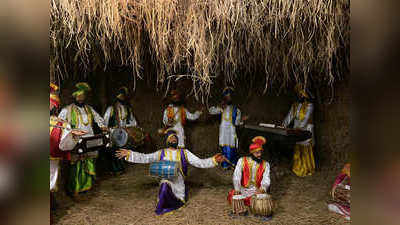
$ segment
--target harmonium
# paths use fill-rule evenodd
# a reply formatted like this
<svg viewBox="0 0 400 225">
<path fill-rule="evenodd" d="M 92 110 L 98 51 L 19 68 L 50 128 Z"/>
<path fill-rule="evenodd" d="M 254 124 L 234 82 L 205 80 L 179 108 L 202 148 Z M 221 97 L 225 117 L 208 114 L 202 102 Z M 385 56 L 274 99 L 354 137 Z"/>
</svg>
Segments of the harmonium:
<svg viewBox="0 0 400 225">
<path fill-rule="evenodd" d="M 72 152 L 74 153 L 81 154 L 102 150 L 106 148 L 110 148 L 111 146 L 110 134 L 107 132 L 104 133 L 95 135 L 85 136 L 78 137 L 78 141 L 76 146 L 75 147 Z"/>
<path fill-rule="evenodd" d="M 298 129 L 286 128 L 281 127 L 271 124 L 263 124 L 261 123 L 257 125 L 252 125 L 248 124 L 241 126 L 238 131 L 241 148 L 245 148 L 250 145 L 253 138 L 257 136 L 262 136 L 267 139 L 267 143 L 265 147 L 267 147 L 269 154 L 275 155 L 278 151 L 282 151 L 289 155 L 291 154 L 293 147 L 296 142 L 300 142 L 312 138 L 312 134 L 310 131 Z"/>
<path fill-rule="evenodd" d="M 297 142 L 304 141 L 312 137 L 312 133 L 310 131 L 299 129 L 285 128 L 281 127 L 271 124 L 265 124 L 261 123 L 258 125 L 244 125 L 242 128 L 242 132 L 250 136 L 263 136 L 267 138 L 268 140 L 273 141 L 293 143 Z"/>
</svg>

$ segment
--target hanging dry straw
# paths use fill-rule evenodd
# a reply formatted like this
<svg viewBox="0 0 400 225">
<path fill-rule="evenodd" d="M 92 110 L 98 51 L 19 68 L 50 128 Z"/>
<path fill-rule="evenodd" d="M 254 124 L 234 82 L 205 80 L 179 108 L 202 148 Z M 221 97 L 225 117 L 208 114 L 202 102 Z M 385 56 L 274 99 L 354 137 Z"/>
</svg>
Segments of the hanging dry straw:
<svg viewBox="0 0 400 225">
<path fill-rule="evenodd" d="M 110 63 L 131 66 L 134 78 L 143 78 L 143 67 L 145 60 L 151 60 L 157 71 L 156 78 L 159 84 L 171 79 L 180 78 L 182 73 L 193 80 L 193 92 L 196 97 L 209 94 L 213 80 L 218 76 L 223 76 L 227 83 L 234 84 L 238 77 L 265 83 L 265 90 L 275 84 L 285 88 L 291 82 L 307 83 L 310 79 L 323 84 L 332 85 L 334 81 L 343 77 L 349 71 L 349 0 L 205 0 L 201 1 L 195 0 L 51 0 L 50 55 L 50 73 L 53 79 L 63 79 L 75 69 L 79 69 L 84 74 L 99 67 L 106 68 Z M 151 59 L 146 58 L 145 54 L 151 54 Z"/>
</svg>

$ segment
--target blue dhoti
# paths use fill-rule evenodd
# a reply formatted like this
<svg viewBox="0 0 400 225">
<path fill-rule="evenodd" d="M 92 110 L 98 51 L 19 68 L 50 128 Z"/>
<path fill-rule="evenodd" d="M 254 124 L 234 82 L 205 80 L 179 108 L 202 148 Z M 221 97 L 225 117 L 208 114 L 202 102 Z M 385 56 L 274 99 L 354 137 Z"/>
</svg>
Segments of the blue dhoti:
<svg viewBox="0 0 400 225">
<path fill-rule="evenodd" d="M 229 146 L 226 146 L 222 147 L 222 153 L 232 164 L 236 165 L 237 161 L 237 152 L 236 148 L 234 148 Z M 230 167 L 230 164 L 224 161 L 221 165 L 224 169 L 226 169 Z"/>
</svg>

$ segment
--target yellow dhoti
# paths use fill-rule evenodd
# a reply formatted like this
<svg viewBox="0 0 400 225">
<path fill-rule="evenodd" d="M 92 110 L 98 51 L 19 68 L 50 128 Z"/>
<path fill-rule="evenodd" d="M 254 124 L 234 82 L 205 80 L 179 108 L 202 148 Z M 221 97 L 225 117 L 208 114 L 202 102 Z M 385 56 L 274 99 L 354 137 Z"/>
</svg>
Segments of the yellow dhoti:
<svg viewBox="0 0 400 225">
<path fill-rule="evenodd" d="M 298 176 L 302 177 L 312 175 L 315 171 L 315 163 L 313 153 L 313 146 L 310 142 L 309 144 L 302 145 L 304 144 L 296 144 L 294 148 L 293 166 L 292 171 Z"/>
</svg>

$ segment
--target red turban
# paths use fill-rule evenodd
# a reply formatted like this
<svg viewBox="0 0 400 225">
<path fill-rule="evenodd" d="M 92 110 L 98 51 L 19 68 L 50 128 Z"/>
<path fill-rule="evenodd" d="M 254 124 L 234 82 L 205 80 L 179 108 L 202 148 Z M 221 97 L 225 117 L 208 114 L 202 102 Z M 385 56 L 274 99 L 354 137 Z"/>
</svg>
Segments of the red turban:
<svg viewBox="0 0 400 225">
<path fill-rule="evenodd" d="M 252 139 L 252 143 L 249 148 L 250 153 L 254 153 L 259 151 L 263 151 L 263 147 L 262 146 L 266 143 L 266 139 L 265 138 L 261 136 L 258 136 Z"/>
</svg>

